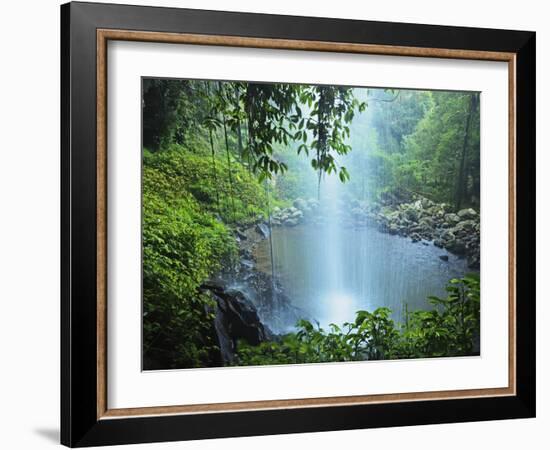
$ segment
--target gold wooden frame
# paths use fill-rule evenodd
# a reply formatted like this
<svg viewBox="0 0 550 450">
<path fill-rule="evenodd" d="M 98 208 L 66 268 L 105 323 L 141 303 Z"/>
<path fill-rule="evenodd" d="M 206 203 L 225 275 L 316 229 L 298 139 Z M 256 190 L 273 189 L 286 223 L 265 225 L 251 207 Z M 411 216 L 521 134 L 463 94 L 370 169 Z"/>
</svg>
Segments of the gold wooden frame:
<svg viewBox="0 0 550 450">
<path fill-rule="evenodd" d="M 97 312 L 97 419 L 108 419 L 135 416 L 208 413 L 335 406 L 412 401 L 508 396 L 516 396 L 516 234 L 516 171 L 515 164 L 516 152 L 515 132 L 516 126 L 516 53 L 362 44 L 237 37 L 229 36 L 165 33 L 107 29 L 97 29 L 97 36 Z M 508 387 L 496 388 L 353 396 L 238 402 L 195 405 L 154 406 L 137 408 L 109 409 L 107 403 L 107 222 L 107 46 L 108 40 L 190 44 L 277 49 L 372 54 L 399 56 L 484 60 L 507 62 L 509 75 L 509 144 L 508 148 L 509 168 L 509 222 L 508 226 L 509 264 L 509 295 L 508 299 L 509 323 Z"/>
</svg>

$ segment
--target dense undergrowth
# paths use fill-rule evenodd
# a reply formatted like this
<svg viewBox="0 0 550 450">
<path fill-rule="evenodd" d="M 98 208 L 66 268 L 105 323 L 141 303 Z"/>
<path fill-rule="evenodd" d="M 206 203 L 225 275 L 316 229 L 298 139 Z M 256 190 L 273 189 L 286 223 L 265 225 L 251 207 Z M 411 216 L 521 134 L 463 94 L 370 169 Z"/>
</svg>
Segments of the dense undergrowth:
<svg viewBox="0 0 550 450">
<path fill-rule="evenodd" d="M 149 368 L 199 367 L 216 363 L 217 346 L 213 326 L 215 303 L 199 290 L 200 284 L 224 265 L 230 265 L 237 255 L 236 243 L 228 223 L 246 224 L 255 220 L 263 213 L 265 194 L 258 182 L 240 165 L 232 164 L 233 179 L 231 200 L 224 194 L 228 165 L 224 157 L 215 157 L 215 172 L 212 163 L 212 159 L 205 149 L 192 151 L 173 145 L 169 150 L 155 153 L 144 151 L 143 172 L 143 306 L 144 326 L 143 333 L 144 365 Z"/>
<path fill-rule="evenodd" d="M 451 279 L 447 288 L 448 294 L 447 298 L 431 297 L 430 301 L 436 309 L 428 311 L 417 311 L 407 312 L 404 324 L 396 324 L 391 318 L 391 309 L 382 307 L 372 311 L 357 311 L 355 321 L 345 323 L 340 326 L 333 324 L 326 330 L 305 320 L 298 322 L 298 332 L 287 334 L 277 341 L 263 343 L 258 346 L 251 346 L 242 340 L 239 345 L 236 365 L 255 365 L 311 363 L 437 357 L 446 356 L 468 356 L 476 353 L 475 342 L 478 337 L 480 317 L 480 290 L 479 275 L 472 274 L 460 279 Z"/>
</svg>

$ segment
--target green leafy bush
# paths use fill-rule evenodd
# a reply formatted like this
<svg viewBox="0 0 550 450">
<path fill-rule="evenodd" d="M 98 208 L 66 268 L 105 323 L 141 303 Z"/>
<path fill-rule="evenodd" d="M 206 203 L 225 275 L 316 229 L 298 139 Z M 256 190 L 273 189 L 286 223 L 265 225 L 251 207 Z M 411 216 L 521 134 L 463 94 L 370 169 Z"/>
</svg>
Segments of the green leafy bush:
<svg viewBox="0 0 550 450">
<path fill-rule="evenodd" d="M 213 328 L 213 302 L 197 290 L 200 284 L 210 275 L 219 269 L 224 260 L 235 258 L 236 250 L 234 239 L 225 226 L 209 214 L 204 212 L 192 195 L 184 190 L 180 180 L 173 178 L 157 169 L 145 166 L 143 172 L 143 230 L 142 235 L 143 257 L 143 352 L 145 369 L 188 367 L 197 367 L 207 365 L 216 360 L 217 349 Z"/>
<path fill-rule="evenodd" d="M 387 308 L 378 308 L 374 312 L 358 311 L 354 322 L 346 322 L 341 327 L 331 323 L 327 331 L 302 319 L 297 325 L 299 329 L 296 333 L 290 333 L 282 337 L 279 341 L 263 343 L 257 346 L 252 346 L 244 342 L 239 342 L 236 365 L 254 365 L 310 363 L 436 357 L 441 356 L 465 356 L 475 354 L 475 341 L 478 337 L 480 319 L 479 298 L 479 276 L 474 274 L 460 279 L 451 279 L 447 290 L 449 294 L 447 298 L 431 297 L 431 301 L 437 308 L 431 311 L 416 311 L 408 313 L 404 324 L 398 327 L 391 318 L 391 310 Z"/>
<path fill-rule="evenodd" d="M 163 173 L 173 185 L 172 192 L 176 195 L 184 190 L 193 196 L 205 210 L 217 216 L 225 223 L 247 224 L 256 221 L 259 216 L 265 216 L 267 200 L 264 188 L 258 182 L 255 176 L 231 156 L 229 163 L 223 154 L 212 156 L 209 149 L 197 142 L 197 147 L 190 149 L 173 144 L 169 149 L 152 154 L 144 151 L 144 167 L 154 168 Z"/>
</svg>

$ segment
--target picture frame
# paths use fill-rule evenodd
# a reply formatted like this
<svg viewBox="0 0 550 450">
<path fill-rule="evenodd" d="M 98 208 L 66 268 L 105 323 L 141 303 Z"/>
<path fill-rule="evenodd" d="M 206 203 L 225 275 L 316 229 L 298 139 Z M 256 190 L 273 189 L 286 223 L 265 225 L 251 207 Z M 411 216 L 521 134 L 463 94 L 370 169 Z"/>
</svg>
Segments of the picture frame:
<svg viewBox="0 0 550 450">
<path fill-rule="evenodd" d="M 61 6 L 61 444 L 73 447 L 322 431 L 535 417 L 535 127 L 535 32 L 319 18 L 72 2 Z M 245 48 L 324 52 L 331 53 L 468 60 L 499 61 L 508 64 L 508 163 L 508 235 L 509 275 L 508 304 L 508 386 L 499 388 L 346 396 L 331 396 L 275 400 L 160 406 L 152 404 L 142 408 L 110 409 L 107 400 L 107 342 L 109 338 L 107 322 L 107 160 L 107 44 L 111 41 L 123 41 Z"/>
</svg>

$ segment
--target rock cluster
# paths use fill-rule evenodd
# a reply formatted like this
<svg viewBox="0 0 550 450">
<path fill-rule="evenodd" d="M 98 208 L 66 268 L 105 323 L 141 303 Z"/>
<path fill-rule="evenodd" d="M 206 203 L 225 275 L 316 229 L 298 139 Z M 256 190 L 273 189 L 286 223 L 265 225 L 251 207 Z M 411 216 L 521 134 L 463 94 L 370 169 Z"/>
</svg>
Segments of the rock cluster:
<svg viewBox="0 0 550 450">
<path fill-rule="evenodd" d="M 222 361 L 227 364 L 232 362 L 234 359 L 237 341 L 241 338 L 253 346 L 269 339 L 271 334 L 269 330 L 260 320 L 255 306 L 241 291 L 228 288 L 224 282 L 220 280 L 210 280 L 201 286 L 201 290 L 207 293 L 216 301 L 215 320 L 214 324 Z"/>
<path fill-rule="evenodd" d="M 379 201 L 369 204 L 355 200 L 340 201 L 336 210 L 327 211 L 316 199 L 306 200 L 299 198 L 293 202 L 293 206 L 286 208 L 273 208 L 271 219 L 271 226 L 295 226 L 305 222 L 320 225 L 324 223 L 328 214 L 336 214 L 343 226 L 375 226 L 382 232 L 409 237 L 414 242 L 422 242 L 443 248 L 456 255 L 468 258 L 469 267 L 473 269 L 479 268 L 480 229 L 479 215 L 473 208 L 467 208 L 454 213 L 450 205 L 443 203 L 436 203 L 426 198 L 416 195 L 406 200 L 383 195 Z"/>
<path fill-rule="evenodd" d="M 293 206 L 282 209 L 278 207 L 273 208 L 271 218 L 271 226 L 295 226 L 301 223 L 317 216 L 319 212 L 319 202 L 315 199 L 303 200 L 305 199 L 298 198 L 293 202 Z"/>
<path fill-rule="evenodd" d="M 365 213 L 365 217 L 374 221 L 380 230 L 393 234 L 410 237 L 413 242 L 427 241 L 438 247 L 443 248 L 456 255 L 468 257 L 468 266 L 473 269 L 479 268 L 480 238 L 480 226 L 479 215 L 473 208 L 465 208 L 454 214 L 449 205 L 443 203 L 439 204 L 424 198 L 413 202 L 375 208 Z"/>
</svg>

